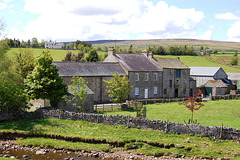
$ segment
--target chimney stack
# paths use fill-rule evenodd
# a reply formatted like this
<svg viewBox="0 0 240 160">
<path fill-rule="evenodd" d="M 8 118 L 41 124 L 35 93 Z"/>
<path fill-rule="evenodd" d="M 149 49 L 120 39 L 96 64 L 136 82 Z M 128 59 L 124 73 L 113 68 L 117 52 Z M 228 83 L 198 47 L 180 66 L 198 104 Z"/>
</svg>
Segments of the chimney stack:
<svg viewBox="0 0 240 160">
<path fill-rule="evenodd" d="M 109 47 L 108 52 L 108 56 L 112 56 L 115 55 L 115 51 L 114 47 Z"/>
</svg>

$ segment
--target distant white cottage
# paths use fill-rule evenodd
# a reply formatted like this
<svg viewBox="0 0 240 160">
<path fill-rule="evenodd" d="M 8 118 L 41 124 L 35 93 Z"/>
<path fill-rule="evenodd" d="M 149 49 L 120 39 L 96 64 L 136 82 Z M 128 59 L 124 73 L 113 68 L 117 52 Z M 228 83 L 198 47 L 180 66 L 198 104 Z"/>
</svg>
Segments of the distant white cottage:
<svg viewBox="0 0 240 160">
<path fill-rule="evenodd" d="M 61 49 L 65 46 L 64 45 L 63 43 L 49 42 L 45 42 L 45 48 L 54 49 Z"/>
</svg>

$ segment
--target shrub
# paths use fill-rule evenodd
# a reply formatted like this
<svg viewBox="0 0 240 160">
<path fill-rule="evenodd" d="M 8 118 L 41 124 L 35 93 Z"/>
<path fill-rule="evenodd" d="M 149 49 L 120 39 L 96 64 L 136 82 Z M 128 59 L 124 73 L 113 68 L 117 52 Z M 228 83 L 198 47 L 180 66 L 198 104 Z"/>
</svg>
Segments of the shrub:
<svg viewBox="0 0 240 160">
<path fill-rule="evenodd" d="M 23 85 L 5 84 L 1 85 L 0 86 L 0 112 L 12 112 L 16 113 L 27 108 L 27 97 L 25 93 L 24 94 L 24 89 Z"/>
</svg>

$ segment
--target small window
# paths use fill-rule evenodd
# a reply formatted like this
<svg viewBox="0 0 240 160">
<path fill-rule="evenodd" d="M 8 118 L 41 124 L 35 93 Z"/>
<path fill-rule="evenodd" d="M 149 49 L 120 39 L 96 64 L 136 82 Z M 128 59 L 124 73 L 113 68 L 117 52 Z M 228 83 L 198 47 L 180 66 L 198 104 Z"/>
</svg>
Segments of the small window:
<svg viewBox="0 0 240 160">
<path fill-rule="evenodd" d="M 158 73 L 154 73 L 154 81 L 157 81 L 158 79 Z"/>
<path fill-rule="evenodd" d="M 180 80 L 178 78 L 176 81 L 177 86 L 178 85 L 180 84 Z"/>
<path fill-rule="evenodd" d="M 184 79 L 183 82 L 183 84 L 186 84 L 186 79 Z"/>
<path fill-rule="evenodd" d="M 139 88 L 137 87 L 135 87 L 135 95 L 139 95 Z"/>
<path fill-rule="evenodd" d="M 183 91 L 184 94 L 186 94 L 186 88 L 184 88 Z"/>
<path fill-rule="evenodd" d="M 156 96 L 157 92 L 157 87 L 155 85 L 154 89 L 154 93 Z"/>
<path fill-rule="evenodd" d="M 149 75 L 148 73 L 145 73 L 145 81 L 148 81 Z"/>
<path fill-rule="evenodd" d="M 181 70 L 176 70 L 176 77 L 180 77 L 181 75 Z"/>
<path fill-rule="evenodd" d="M 167 89 L 164 89 L 164 94 L 167 94 Z"/>
<path fill-rule="evenodd" d="M 169 87 L 172 87 L 172 80 L 169 80 Z"/>
<path fill-rule="evenodd" d="M 135 73 L 135 81 L 139 81 L 139 73 Z"/>
</svg>

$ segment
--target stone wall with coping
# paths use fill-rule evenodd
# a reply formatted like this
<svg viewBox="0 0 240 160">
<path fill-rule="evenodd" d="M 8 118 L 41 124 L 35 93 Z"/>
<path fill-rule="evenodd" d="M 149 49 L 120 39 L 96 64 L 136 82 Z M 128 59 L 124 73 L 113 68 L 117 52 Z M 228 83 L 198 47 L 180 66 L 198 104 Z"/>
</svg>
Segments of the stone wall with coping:
<svg viewBox="0 0 240 160">
<path fill-rule="evenodd" d="M 60 110 L 55 110 L 39 109 L 34 112 L 24 112 L 16 114 L 0 114 L 0 121 L 3 121 L 15 119 L 26 119 L 47 118 L 51 118 L 71 120 L 76 120 L 87 121 L 93 123 L 100 123 L 112 125 L 115 124 L 123 125 L 128 127 L 139 128 L 147 128 L 155 130 L 159 130 L 164 131 L 170 133 L 186 134 L 190 134 L 197 135 L 207 137 L 213 137 L 227 139 L 240 139 L 240 130 L 232 128 L 226 127 L 216 127 L 196 125 L 191 124 L 191 125 L 184 124 L 172 122 L 163 121 L 159 120 L 152 120 L 145 118 L 139 118 L 127 116 L 119 115 L 106 115 L 89 113 L 73 112 L 64 111 Z"/>
</svg>

